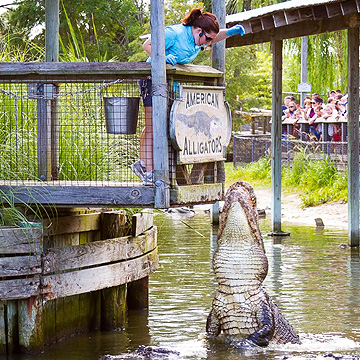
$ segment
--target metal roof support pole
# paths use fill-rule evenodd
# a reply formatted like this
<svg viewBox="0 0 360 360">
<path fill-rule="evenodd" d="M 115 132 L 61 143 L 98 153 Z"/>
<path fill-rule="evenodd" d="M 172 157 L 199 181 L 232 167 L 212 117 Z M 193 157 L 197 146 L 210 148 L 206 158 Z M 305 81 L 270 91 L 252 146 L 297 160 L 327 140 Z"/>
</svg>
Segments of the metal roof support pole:
<svg viewBox="0 0 360 360">
<path fill-rule="evenodd" d="M 359 28 L 348 28 L 348 232 L 349 246 L 354 247 L 359 246 Z"/>
<path fill-rule="evenodd" d="M 281 232 L 281 139 L 282 89 L 282 48 L 283 44 L 282 40 L 274 40 L 271 42 L 272 58 L 273 58 L 272 65 L 272 113 L 271 136 L 272 140 L 271 145 L 271 214 L 272 232 L 274 233 Z"/>
<path fill-rule="evenodd" d="M 151 23 L 151 64 L 152 74 L 153 96 L 152 100 L 153 104 L 152 110 L 153 128 L 153 153 L 154 165 L 155 187 L 155 208 L 170 208 L 169 168 L 168 149 L 168 123 L 167 119 L 168 111 L 168 91 L 166 79 L 165 44 L 165 40 L 164 31 L 165 27 L 164 10 L 164 0 L 151 0 L 151 13 L 150 17 Z"/>
</svg>

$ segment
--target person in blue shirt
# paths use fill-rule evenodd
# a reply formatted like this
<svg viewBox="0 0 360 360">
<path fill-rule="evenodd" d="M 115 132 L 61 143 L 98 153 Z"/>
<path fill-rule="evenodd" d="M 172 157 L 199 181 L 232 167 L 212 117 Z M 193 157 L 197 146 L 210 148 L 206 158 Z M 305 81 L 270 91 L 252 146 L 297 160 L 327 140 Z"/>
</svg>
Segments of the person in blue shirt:
<svg viewBox="0 0 360 360">
<path fill-rule="evenodd" d="M 186 64 L 194 60 L 201 50 L 206 46 L 223 40 L 231 36 L 245 34 L 245 30 L 243 26 L 238 24 L 230 28 L 220 29 L 218 21 L 215 15 L 209 12 L 205 12 L 200 8 L 195 8 L 183 19 L 181 24 L 172 25 L 165 28 L 165 58 L 167 63 L 171 65 L 182 64 Z M 135 163 L 131 167 L 135 174 L 142 180 L 145 185 L 153 185 L 153 139 L 152 116 L 152 88 L 151 79 L 141 81 L 140 86 L 142 96 L 145 110 L 145 128 L 140 138 L 140 160 Z M 151 38 L 147 38 L 142 47 L 149 56 L 147 61 L 151 61 Z"/>
</svg>

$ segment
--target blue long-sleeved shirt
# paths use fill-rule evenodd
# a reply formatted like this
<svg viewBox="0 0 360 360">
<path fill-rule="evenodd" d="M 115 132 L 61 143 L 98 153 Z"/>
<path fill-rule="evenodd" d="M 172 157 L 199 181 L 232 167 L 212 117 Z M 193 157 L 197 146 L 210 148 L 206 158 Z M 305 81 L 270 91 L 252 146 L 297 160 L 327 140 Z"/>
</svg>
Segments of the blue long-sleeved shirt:
<svg viewBox="0 0 360 360">
<path fill-rule="evenodd" d="M 192 33 L 191 26 L 186 26 L 182 24 L 178 24 L 174 25 L 168 26 L 165 29 L 165 55 L 171 54 L 177 57 L 177 64 L 186 64 L 194 60 L 200 51 L 202 47 L 195 44 L 195 41 Z M 147 61 L 150 62 L 151 58 L 149 57 Z"/>
</svg>

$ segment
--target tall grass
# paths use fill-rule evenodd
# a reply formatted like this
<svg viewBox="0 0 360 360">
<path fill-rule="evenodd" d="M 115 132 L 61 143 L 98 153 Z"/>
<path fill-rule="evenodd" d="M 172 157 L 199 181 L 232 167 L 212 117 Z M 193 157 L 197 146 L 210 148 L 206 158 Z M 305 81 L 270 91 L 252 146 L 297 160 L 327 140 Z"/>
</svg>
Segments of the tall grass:
<svg viewBox="0 0 360 360">
<path fill-rule="evenodd" d="M 296 152 L 292 165 L 282 166 L 282 188 L 286 191 L 294 191 L 299 192 L 303 207 L 315 206 L 323 203 L 337 201 L 347 201 L 347 172 L 338 171 L 335 164 L 328 156 L 323 155 L 321 160 L 312 159 L 310 150 L 305 148 Z M 234 169 L 232 164 L 226 163 L 226 187 L 236 181 L 243 180 L 249 182 L 256 188 L 269 188 L 271 184 L 271 166 L 269 156 L 261 157 L 257 162 L 248 164 L 238 169 Z"/>
</svg>

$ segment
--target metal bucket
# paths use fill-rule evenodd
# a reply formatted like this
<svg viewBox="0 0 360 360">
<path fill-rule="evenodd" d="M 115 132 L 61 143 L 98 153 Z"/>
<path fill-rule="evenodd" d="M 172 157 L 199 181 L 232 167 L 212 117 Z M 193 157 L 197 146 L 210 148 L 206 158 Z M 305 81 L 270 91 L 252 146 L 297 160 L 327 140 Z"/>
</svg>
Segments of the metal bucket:
<svg viewBox="0 0 360 360">
<path fill-rule="evenodd" d="M 107 133 L 112 134 L 135 134 L 137 126 L 138 119 L 139 105 L 139 97 L 104 97 L 104 104 L 106 125 Z"/>
</svg>

